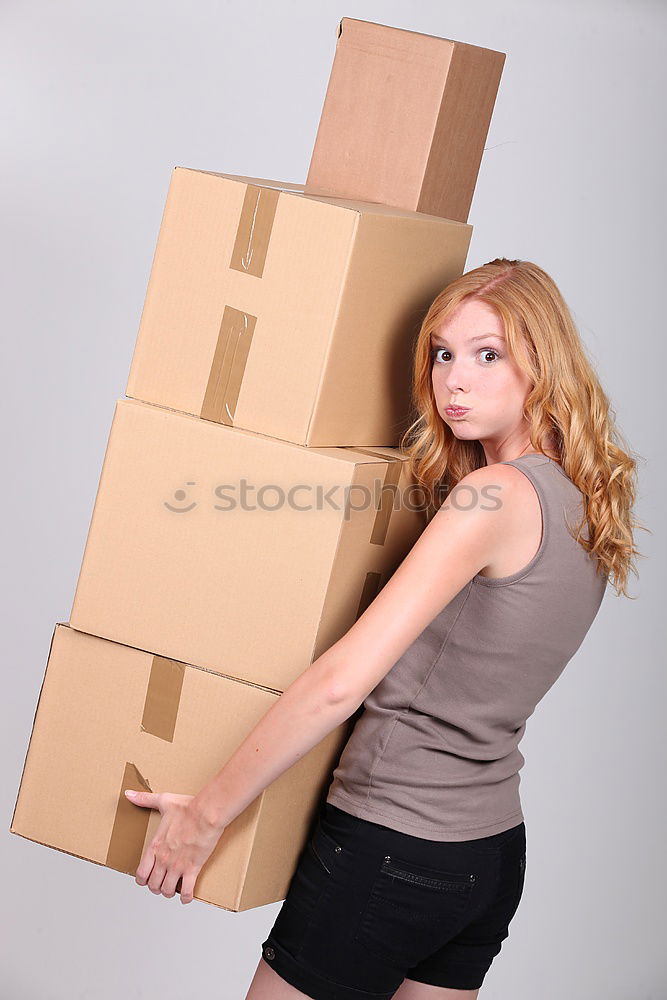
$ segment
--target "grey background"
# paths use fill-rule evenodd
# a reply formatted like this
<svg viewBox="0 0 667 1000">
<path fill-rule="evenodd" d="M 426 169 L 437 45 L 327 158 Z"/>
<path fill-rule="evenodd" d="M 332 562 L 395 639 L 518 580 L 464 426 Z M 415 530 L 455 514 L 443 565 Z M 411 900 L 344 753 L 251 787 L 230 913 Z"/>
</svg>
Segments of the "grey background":
<svg viewBox="0 0 667 1000">
<path fill-rule="evenodd" d="M 304 181 L 333 56 L 338 19 L 344 14 L 505 50 L 508 56 L 470 218 L 475 227 L 467 268 L 500 255 L 533 259 L 554 276 L 572 309 L 631 448 L 640 456 L 639 517 L 654 533 L 638 533 L 640 581 L 630 580 L 634 602 L 608 594 L 585 643 L 531 720 L 523 743 L 522 798 L 527 819 L 528 854 L 525 896 L 480 995 L 491 1000 L 657 1000 L 667 995 L 665 936 L 665 702 L 663 466 L 665 210 L 664 183 L 665 5 L 635 0 L 555 4 L 530 0 L 433 2 L 281 3 L 177 2 L 5 2 L 0 6 L 3 364 L 4 706 L 2 769 L 2 995 L 17 1000 L 176 998 L 197 995 L 243 998 L 280 903 L 240 914 L 159 897 L 119 874 L 8 833 L 54 622 L 68 619 L 115 400 L 123 395 L 171 168 L 181 165 L 297 182 Z"/>
</svg>

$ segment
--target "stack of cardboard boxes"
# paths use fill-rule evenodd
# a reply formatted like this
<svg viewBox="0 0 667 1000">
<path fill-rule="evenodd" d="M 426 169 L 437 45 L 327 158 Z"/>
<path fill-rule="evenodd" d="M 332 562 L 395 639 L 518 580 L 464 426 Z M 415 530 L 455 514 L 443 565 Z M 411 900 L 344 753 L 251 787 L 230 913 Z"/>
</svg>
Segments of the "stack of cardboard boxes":
<svg viewBox="0 0 667 1000">
<path fill-rule="evenodd" d="M 421 318 L 435 295 L 464 270 L 472 230 L 466 220 L 504 59 L 503 53 L 344 17 L 306 186 L 179 167 L 173 170 L 125 395 L 116 403 L 70 620 L 55 626 L 11 827 L 19 835 L 132 875 L 161 815 L 129 803 L 125 788 L 195 793 L 214 775 L 289 684 L 353 625 L 405 556 L 426 524 L 423 505 L 414 501 L 407 457 L 398 445 L 410 422 L 412 353 Z M 195 897 L 234 911 L 282 900 L 353 720 L 347 721 L 268 787 L 226 830 L 198 878 Z"/>
</svg>

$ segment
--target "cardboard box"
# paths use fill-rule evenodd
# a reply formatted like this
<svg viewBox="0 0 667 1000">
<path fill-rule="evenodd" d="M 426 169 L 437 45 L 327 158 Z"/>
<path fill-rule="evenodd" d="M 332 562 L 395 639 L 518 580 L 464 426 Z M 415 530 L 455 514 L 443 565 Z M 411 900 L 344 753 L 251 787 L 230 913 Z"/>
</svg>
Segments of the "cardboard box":
<svg viewBox="0 0 667 1000">
<path fill-rule="evenodd" d="M 134 876 L 144 850 L 159 826 L 160 812 L 133 805 L 124 795 L 125 788 L 195 794 L 216 774 L 278 698 L 280 693 L 82 633 L 59 621 L 54 628 L 46 670 L 39 697 L 10 831 L 23 837 Z M 352 726 L 346 721 L 266 788 L 226 829 L 196 881 L 195 898 L 233 911 L 243 910 L 284 899 L 300 853 L 331 779 L 331 774 Z"/>
<path fill-rule="evenodd" d="M 340 21 L 335 54 L 304 192 L 353 198 L 421 212 L 463 222 L 467 221 L 505 59 L 505 53 L 440 37 L 346 17 Z"/>
<path fill-rule="evenodd" d="M 410 421 L 414 343 L 424 314 L 439 291 L 463 272 L 472 231 L 468 225 L 376 205 L 304 196 L 302 186 L 178 167 L 173 172 L 159 234 L 126 389 L 127 396 L 306 446 L 397 446 Z"/>
<path fill-rule="evenodd" d="M 133 400 L 120 399 L 116 405 L 70 619 L 74 628 L 282 691 L 354 624 L 412 547 L 427 523 L 422 496 L 415 494 L 407 457 L 396 449 L 310 449 Z"/>
</svg>

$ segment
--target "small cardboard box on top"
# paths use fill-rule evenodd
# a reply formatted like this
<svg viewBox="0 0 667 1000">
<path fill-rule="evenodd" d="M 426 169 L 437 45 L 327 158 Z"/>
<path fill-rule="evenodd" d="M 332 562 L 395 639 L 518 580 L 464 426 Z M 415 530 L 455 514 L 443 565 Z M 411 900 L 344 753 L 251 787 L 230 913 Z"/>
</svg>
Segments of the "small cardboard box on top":
<svg viewBox="0 0 667 1000">
<path fill-rule="evenodd" d="M 160 821 L 160 812 L 131 804 L 124 794 L 125 788 L 195 794 L 215 775 L 278 698 L 280 693 L 80 632 L 61 622 L 55 626 L 12 820 L 10 832 L 132 876 Z M 225 830 L 196 881 L 195 898 L 238 912 L 284 899 L 299 856 L 329 784 L 332 771 L 352 727 L 348 719 L 267 787 Z"/>
<path fill-rule="evenodd" d="M 436 36 L 346 17 L 340 21 L 334 58 L 305 187 L 305 193 L 358 199 L 431 214 L 462 222 L 467 221 L 505 59 L 505 53 Z"/>
<path fill-rule="evenodd" d="M 398 449 L 308 448 L 130 399 L 119 399 L 116 404 L 70 618 L 76 629 L 281 691 L 354 625 L 415 543 L 427 523 L 423 498 L 411 475 L 407 455 Z"/>
<path fill-rule="evenodd" d="M 126 388 L 126 396 L 306 446 L 397 446 L 410 421 L 413 345 L 425 312 L 438 292 L 463 272 L 473 227 L 416 213 L 339 199 L 304 196 L 302 186 L 179 167 L 172 173 Z"/>
</svg>

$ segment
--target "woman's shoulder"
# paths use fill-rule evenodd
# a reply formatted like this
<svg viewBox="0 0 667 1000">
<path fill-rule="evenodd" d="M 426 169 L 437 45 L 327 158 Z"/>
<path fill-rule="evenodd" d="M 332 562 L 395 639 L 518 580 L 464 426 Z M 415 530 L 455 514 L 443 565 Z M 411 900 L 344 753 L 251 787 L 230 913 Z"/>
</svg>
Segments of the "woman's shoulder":
<svg viewBox="0 0 667 1000">
<path fill-rule="evenodd" d="M 475 508 L 485 512 L 485 518 L 490 518 L 489 525 L 492 529 L 489 545 L 494 548 L 489 553 L 489 562 L 493 563 L 517 546 L 521 546 L 527 533 L 541 530 L 543 483 L 532 471 L 545 464 L 551 464 L 546 456 L 521 456 L 515 464 L 504 462 L 493 463 L 473 470 L 460 480 L 451 492 L 447 503 L 458 510 L 471 510 Z"/>
<path fill-rule="evenodd" d="M 471 502 L 474 496 L 479 502 L 492 499 L 520 500 L 535 495 L 535 489 L 530 477 L 524 470 L 541 464 L 540 459 L 546 463 L 550 462 L 547 456 L 537 456 L 537 452 L 530 455 L 520 456 L 516 465 L 504 461 L 482 466 L 465 475 L 452 490 L 450 495 L 453 502 L 460 503 Z M 523 458 L 531 460 L 524 463 Z"/>
</svg>

